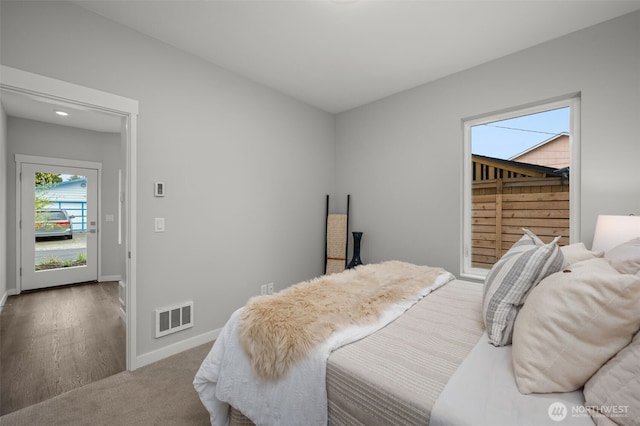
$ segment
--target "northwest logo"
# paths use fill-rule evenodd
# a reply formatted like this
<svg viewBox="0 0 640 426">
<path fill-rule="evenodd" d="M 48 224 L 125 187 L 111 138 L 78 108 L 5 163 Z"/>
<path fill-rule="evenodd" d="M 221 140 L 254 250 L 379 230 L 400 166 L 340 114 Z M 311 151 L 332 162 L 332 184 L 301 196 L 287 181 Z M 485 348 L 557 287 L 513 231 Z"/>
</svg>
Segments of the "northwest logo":
<svg viewBox="0 0 640 426">
<path fill-rule="evenodd" d="M 568 411 L 566 405 L 561 402 L 554 402 L 549 406 L 548 410 L 548 414 L 551 420 L 556 421 L 554 422 L 559 422 L 563 420 L 567 417 Z"/>
</svg>

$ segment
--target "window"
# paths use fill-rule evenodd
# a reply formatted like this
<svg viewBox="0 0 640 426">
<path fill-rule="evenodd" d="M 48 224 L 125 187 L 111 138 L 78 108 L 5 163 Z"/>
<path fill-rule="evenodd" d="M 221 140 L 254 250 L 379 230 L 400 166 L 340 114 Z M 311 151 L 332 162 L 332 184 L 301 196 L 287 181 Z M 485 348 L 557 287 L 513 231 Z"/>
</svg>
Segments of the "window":
<svg viewBox="0 0 640 426">
<path fill-rule="evenodd" d="M 464 135 L 462 264 L 461 275 L 468 278 L 483 279 L 491 267 L 522 235 L 521 227 L 529 228 L 547 242 L 560 235 L 560 246 L 578 240 L 579 196 L 579 96 L 569 98 L 463 120 Z"/>
</svg>

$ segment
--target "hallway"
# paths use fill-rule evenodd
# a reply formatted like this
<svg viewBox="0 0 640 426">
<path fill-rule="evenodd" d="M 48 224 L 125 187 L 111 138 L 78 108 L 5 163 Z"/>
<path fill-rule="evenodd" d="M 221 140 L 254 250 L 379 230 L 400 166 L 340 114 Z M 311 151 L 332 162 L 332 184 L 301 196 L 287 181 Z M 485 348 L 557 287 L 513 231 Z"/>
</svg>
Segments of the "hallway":
<svg viewBox="0 0 640 426">
<path fill-rule="evenodd" d="M 125 324 L 119 315 L 118 282 L 103 282 L 72 285 L 37 291 L 28 292 L 8 298 L 0 316 L 0 415 L 6 414 L 125 370 Z"/>
</svg>

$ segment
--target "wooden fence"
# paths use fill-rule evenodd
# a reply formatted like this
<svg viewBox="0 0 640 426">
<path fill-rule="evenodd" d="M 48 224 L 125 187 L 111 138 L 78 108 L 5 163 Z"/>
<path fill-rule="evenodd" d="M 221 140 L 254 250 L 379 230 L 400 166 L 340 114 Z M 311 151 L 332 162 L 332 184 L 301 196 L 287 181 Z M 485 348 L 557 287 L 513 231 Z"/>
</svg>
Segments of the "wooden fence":
<svg viewBox="0 0 640 426">
<path fill-rule="evenodd" d="M 514 178 L 485 180 L 474 182 L 472 188 L 472 267 L 489 268 L 523 235 L 522 228 L 526 227 L 539 236 L 545 243 L 560 235 L 559 245 L 569 244 L 569 179 L 560 177 L 520 177 Z"/>
</svg>

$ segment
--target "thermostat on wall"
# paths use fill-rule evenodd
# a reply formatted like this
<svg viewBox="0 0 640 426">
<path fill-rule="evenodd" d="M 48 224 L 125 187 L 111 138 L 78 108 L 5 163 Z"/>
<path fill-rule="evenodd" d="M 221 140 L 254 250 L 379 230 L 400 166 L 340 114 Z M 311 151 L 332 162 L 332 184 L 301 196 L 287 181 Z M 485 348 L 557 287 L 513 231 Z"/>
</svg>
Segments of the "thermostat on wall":
<svg viewBox="0 0 640 426">
<path fill-rule="evenodd" d="M 155 182 L 154 185 L 154 195 L 157 197 L 162 197 L 165 195 L 165 191 L 164 184 L 163 182 Z"/>
</svg>

